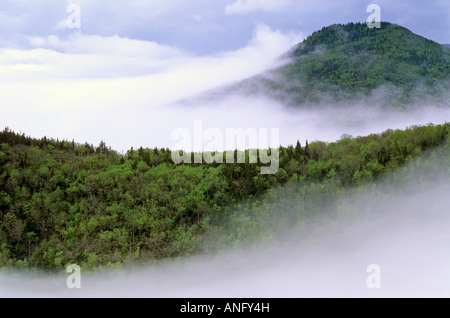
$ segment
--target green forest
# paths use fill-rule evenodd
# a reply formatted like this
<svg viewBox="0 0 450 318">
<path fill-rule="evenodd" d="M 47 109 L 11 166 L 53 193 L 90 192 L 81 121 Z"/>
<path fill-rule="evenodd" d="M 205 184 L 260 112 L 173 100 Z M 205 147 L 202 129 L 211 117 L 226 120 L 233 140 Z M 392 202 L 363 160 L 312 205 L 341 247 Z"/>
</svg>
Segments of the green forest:
<svg viewBox="0 0 450 318">
<path fill-rule="evenodd" d="M 275 241 L 282 231 L 305 223 L 321 213 L 323 207 L 357 187 L 369 187 L 379 179 L 422 157 L 434 149 L 443 149 L 448 155 L 450 124 L 413 126 L 402 130 L 388 130 L 382 133 L 355 137 L 343 135 L 339 141 L 329 143 L 318 141 L 306 142 L 279 148 L 279 171 L 272 175 L 260 174 L 260 165 L 246 163 L 176 164 L 172 161 L 170 149 L 131 149 L 125 154 L 120 154 L 102 142 L 97 146 L 70 141 L 46 138 L 37 139 L 5 129 L 0 134 L 0 268 L 41 269 L 50 272 L 62 271 L 67 264 L 77 264 L 86 269 L 97 270 L 142 264 L 151 264 L 164 259 L 213 253 L 225 248 L 242 246 L 254 241 Z M 289 203 L 292 197 L 296 197 L 295 206 Z M 420 165 L 428 165 L 425 159 Z"/>
<path fill-rule="evenodd" d="M 387 107 L 403 108 L 426 101 L 443 104 L 447 101 L 450 88 L 450 48 L 417 35 L 399 25 L 383 22 L 380 29 L 375 28 L 371 29 L 364 23 L 337 24 L 326 27 L 314 33 L 292 49 L 285 57 L 290 61 L 281 67 L 232 86 L 231 91 L 236 90 L 252 94 L 265 94 L 297 107 L 323 104 L 358 103 L 362 99 L 369 101 L 373 99 Z"/>
</svg>

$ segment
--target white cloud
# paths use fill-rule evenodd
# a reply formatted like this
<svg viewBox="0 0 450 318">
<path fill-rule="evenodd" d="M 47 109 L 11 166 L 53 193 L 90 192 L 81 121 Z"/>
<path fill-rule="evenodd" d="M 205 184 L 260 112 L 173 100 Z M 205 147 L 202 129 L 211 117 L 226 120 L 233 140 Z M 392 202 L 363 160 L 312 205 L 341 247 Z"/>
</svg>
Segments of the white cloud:
<svg viewBox="0 0 450 318">
<path fill-rule="evenodd" d="M 276 1 L 268 0 L 236 0 L 234 3 L 230 4 L 225 7 L 225 12 L 227 15 L 240 14 L 246 14 L 251 12 L 260 11 L 274 12 L 279 11 L 285 8 L 289 4 L 290 0 L 280 0 Z"/>
<path fill-rule="evenodd" d="M 286 112 L 282 105 L 270 101 L 252 98 L 232 97 L 213 102 L 196 101 L 190 105 L 174 105 L 176 101 L 194 96 L 206 90 L 241 80 L 258 74 L 281 63 L 278 58 L 304 37 L 300 34 L 286 34 L 263 25 L 257 25 L 252 38 L 242 49 L 204 56 L 194 56 L 175 48 L 157 43 L 133 40 L 116 36 L 108 37 L 77 35 L 65 39 L 55 36 L 29 38 L 30 42 L 37 48 L 30 50 L 4 49 L 0 51 L 0 127 L 8 126 L 13 129 L 37 137 L 47 136 L 97 144 L 103 139 L 116 150 L 133 147 L 171 147 L 176 143 L 170 139 L 172 131 L 180 126 L 191 129 L 195 119 L 204 120 L 205 129 L 210 127 L 222 129 L 230 127 L 280 128 L 281 142 L 286 145 L 300 139 L 336 141 L 344 132 L 355 136 L 384 131 L 388 128 L 401 128 L 413 124 L 440 123 L 441 118 L 449 118 L 449 114 L 430 110 L 426 113 L 387 116 L 383 113 L 362 111 L 336 112 L 327 111 L 322 114 L 314 112 Z"/>
<path fill-rule="evenodd" d="M 8 126 L 17 131 L 21 130 L 33 136 L 39 137 L 44 135 L 90 142 L 95 144 L 103 139 L 116 150 L 128 149 L 132 146 L 173 146 L 170 138 L 172 130 L 182 125 L 186 126 L 197 117 L 209 116 L 223 119 L 225 124 L 231 124 L 224 116 L 231 115 L 231 109 L 238 111 L 242 119 L 251 117 L 246 109 L 239 112 L 240 103 L 233 106 L 228 105 L 223 116 L 220 111 L 215 115 L 210 111 L 176 108 L 170 105 L 180 99 L 188 98 L 203 91 L 256 75 L 277 64 L 276 59 L 301 40 L 301 35 L 283 33 L 261 25 L 256 27 L 252 38 L 244 48 L 207 56 L 194 56 L 172 47 L 150 42 L 132 40 L 115 36 L 111 37 L 89 36 L 78 34 L 66 39 L 55 36 L 28 38 L 36 48 L 31 50 L 0 49 L 0 82 L 2 86 L 0 93 L 0 127 Z"/>
<path fill-rule="evenodd" d="M 80 33 L 72 34 L 68 39 L 60 39 L 58 36 L 52 35 L 45 38 L 39 37 L 29 37 L 30 44 L 36 47 L 52 49 L 66 53 L 85 54 L 102 54 L 112 56 L 126 56 L 130 57 L 137 56 L 143 56 L 161 58 L 171 58 L 180 56 L 186 54 L 176 48 L 148 41 L 137 40 L 120 37 L 117 35 L 103 37 L 95 35 L 84 35 Z"/>
<path fill-rule="evenodd" d="M 164 76 L 167 81 L 172 74 L 172 78 L 184 79 L 183 87 L 189 86 L 196 92 L 200 91 L 190 85 L 194 83 L 203 89 L 213 87 L 254 75 L 271 66 L 276 58 L 304 37 L 300 34 L 285 34 L 275 31 L 264 25 L 258 25 L 255 29 L 253 36 L 246 47 L 233 51 L 204 56 L 196 56 L 173 47 L 153 42 L 135 40 L 114 36 L 107 37 L 83 35 L 79 33 L 64 39 L 54 35 L 46 37 L 28 37 L 29 43 L 36 49 L 28 50 L 19 50 L 5 49 L 0 51 L 1 65 L 0 78 L 9 81 L 13 80 L 61 78 L 62 80 L 70 78 L 101 78 L 143 76 Z M 23 65 L 39 67 L 27 72 Z"/>
</svg>

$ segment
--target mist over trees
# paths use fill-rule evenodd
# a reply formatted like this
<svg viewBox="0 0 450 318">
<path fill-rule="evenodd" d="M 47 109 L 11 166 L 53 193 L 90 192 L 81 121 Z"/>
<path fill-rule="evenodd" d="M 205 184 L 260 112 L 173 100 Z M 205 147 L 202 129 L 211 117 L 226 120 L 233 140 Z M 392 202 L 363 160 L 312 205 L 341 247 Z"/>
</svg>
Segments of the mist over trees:
<svg viewBox="0 0 450 318">
<path fill-rule="evenodd" d="M 226 92 L 238 91 L 247 94 L 258 94 L 274 98 L 294 107 L 316 107 L 323 104 L 327 105 L 368 103 L 381 104 L 388 108 L 408 108 L 419 103 L 430 102 L 446 105 L 450 88 L 450 48 L 417 35 L 399 25 L 383 22 L 380 29 L 367 27 L 366 23 L 335 24 L 324 28 L 314 33 L 282 57 L 289 61 L 283 66 L 231 86 Z"/>
<path fill-rule="evenodd" d="M 440 125 L 412 126 L 402 130 L 389 129 L 381 133 L 355 137 L 345 134 L 336 142 L 300 139 L 292 145 L 279 147 L 278 173 L 265 175 L 260 173 L 260 165 L 247 163 L 253 149 L 233 152 L 235 156 L 243 155 L 246 163 L 174 163 L 169 148 L 132 148 L 122 155 L 102 141 L 98 145 L 48 138 L 34 138 L 6 129 L 0 132 L 0 268 L 5 269 L 42 269 L 49 272 L 62 271 L 66 264 L 77 264 L 85 269 L 97 270 L 141 264 L 152 264 L 162 260 L 214 253 L 229 247 L 238 247 L 255 242 L 274 241 L 286 229 L 296 227 L 310 230 L 315 228 L 314 220 L 329 206 L 355 189 L 368 189 L 380 179 L 420 158 L 424 158 L 435 149 L 442 149 L 448 155 L 450 123 Z M 398 25 L 383 22 L 381 29 L 369 29 L 364 23 L 351 23 L 343 25 L 332 25 L 314 33 L 284 56 L 289 61 L 277 69 L 220 90 L 219 97 L 235 94 L 242 96 L 274 97 L 287 106 L 305 107 L 312 110 L 324 105 L 339 109 L 339 105 L 384 105 L 390 110 L 407 109 L 418 104 L 447 106 L 450 86 L 450 49 L 421 37 Z M 425 159 L 416 163 L 422 168 L 432 164 Z M 398 181 L 386 177 L 391 186 Z M 190 153 L 192 159 L 198 154 Z"/>
<path fill-rule="evenodd" d="M 261 175 L 258 166 L 246 163 L 224 164 L 176 164 L 172 162 L 170 149 L 131 149 L 122 156 L 102 142 L 97 146 L 47 138 L 35 139 L 6 129 L 0 133 L 0 264 L 3 268 L 39 268 L 51 271 L 61 271 L 67 263 L 75 263 L 87 269 L 98 269 L 140 263 L 151 263 L 162 259 L 194 255 L 215 251 L 221 246 L 238 246 L 254 239 L 270 240 L 276 236 L 276 228 L 262 228 L 252 213 L 266 204 L 267 197 L 276 198 L 283 205 L 283 196 L 276 190 L 294 184 L 302 186 L 295 191 L 302 203 L 289 218 L 282 217 L 268 207 L 265 212 L 280 229 L 289 224 L 297 224 L 320 212 L 321 208 L 352 187 L 370 184 L 386 173 L 397 169 L 431 149 L 448 142 L 449 124 L 416 126 L 401 130 L 388 130 L 383 133 L 360 137 L 343 136 L 339 141 L 329 143 L 317 141 L 280 147 L 279 170 L 275 175 Z M 287 205 L 285 210 L 293 211 Z"/>
</svg>

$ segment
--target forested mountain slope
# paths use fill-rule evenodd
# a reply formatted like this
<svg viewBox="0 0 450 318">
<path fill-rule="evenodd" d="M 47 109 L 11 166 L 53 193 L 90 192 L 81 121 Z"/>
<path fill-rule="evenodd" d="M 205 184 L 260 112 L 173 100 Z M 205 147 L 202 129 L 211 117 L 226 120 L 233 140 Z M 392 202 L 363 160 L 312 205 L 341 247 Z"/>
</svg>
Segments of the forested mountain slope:
<svg viewBox="0 0 450 318">
<path fill-rule="evenodd" d="M 284 66 L 238 83 L 226 89 L 227 93 L 237 92 L 248 95 L 263 95 L 273 97 L 293 106 L 315 106 L 323 104 L 375 103 L 390 106 L 400 107 L 427 102 L 439 104 L 448 104 L 448 92 L 450 88 L 450 52 L 449 48 L 417 35 L 398 25 L 383 22 L 380 29 L 375 28 L 371 29 L 364 23 L 335 24 L 314 33 L 284 56 L 290 60 Z"/>
<path fill-rule="evenodd" d="M 450 124 L 430 126 L 414 127 L 354 138 L 348 137 L 332 143 L 317 142 L 280 148 L 279 169 L 275 175 L 262 175 L 257 164 L 176 164 L 172 162 L 170 149 L 131 149 L 123 156 L 107 147 L 103 142 L 97 147 L 90 145 L 44 138 L 36 139 L 17 134 L 7 129 L 0 133 L 0 266 L 4 268 L 13 267 L 41 268 L 50 271 L 61 271 L 66 264 L 76 263 L 86 269 L 94 269 L 153 261 L 170 257 L 192 255 L 215 249 L 213 234 L 231 231 L 226 237 L 227 244 L 238 245 L 253 237 L 271 238 L 275 234 L 270 231 L 261 231 L 253 224 L 252 207 L 264 205 L 265 196 L 288 184 L 301 184 L 302 205 L 297 206 L 295 215 L 298 220 L 319 213 L 322 206 L 350 187 L 371 183 L 381 175 L 393 171 L 429 150 L 448 142 Z M 236 215 L 236 210 L 244 207 L 244 212 Z M 274 211 L 272 216 L 275 220 L 278 214 Z"/>
</svg>

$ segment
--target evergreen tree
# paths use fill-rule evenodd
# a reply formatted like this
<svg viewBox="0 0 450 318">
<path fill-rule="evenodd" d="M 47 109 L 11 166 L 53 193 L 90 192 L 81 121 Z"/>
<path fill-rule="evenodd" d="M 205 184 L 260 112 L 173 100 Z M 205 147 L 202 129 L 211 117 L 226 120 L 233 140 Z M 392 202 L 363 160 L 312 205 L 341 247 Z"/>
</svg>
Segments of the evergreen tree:
<svg viewBox="0 0 450 318">
<path fill-rule="evenodd" d="M 305 157 L 309 159 L 310 158 L 310 154 L 308 140 L 306 140 L 306 142 L 304 152 Z"/>
<path fill-rule="evenodd" d="M 300 141 L 298 139 L 295 147 L 295 149 L 296 159 L 300 159 L 303 153 Z"/>
</svg>

